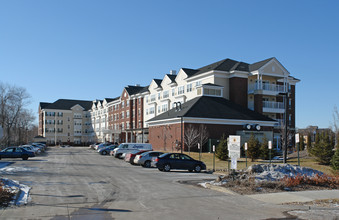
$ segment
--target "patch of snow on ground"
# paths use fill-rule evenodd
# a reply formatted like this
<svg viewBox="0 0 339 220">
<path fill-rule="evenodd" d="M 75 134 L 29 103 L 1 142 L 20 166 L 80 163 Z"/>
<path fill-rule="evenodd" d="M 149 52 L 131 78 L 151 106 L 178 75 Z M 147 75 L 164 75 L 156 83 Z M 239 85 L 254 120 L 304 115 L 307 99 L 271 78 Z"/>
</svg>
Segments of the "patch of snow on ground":
<svg viewBox="0 0 339 220">
<path fill-rule="evenodd" d="M 290 177 L 294 177 L 298 175 L 304 176 L 304 175 L 308 176 L 323 175 L 323 173 L 319 171 L 310 168 L 291 165 L 289 164 L 271 164 L 273 165 L 265 164 L 257 164 L 250 166 L 247 170 L 247 172 L 254 174 L 255 179 L 260 181 L 263 180 L 275 181 L 283 178 L 286 176 Z"/>
<path fill-rule="evenodd" d="M 29 194 L 30 189 L 32 189 L 28 186 L 23 184 L 20 184 L 18 181 L 12 180 L 5 178 L 1 178 L 0 180 L 2 181 L 4 185 L 3 187 L 8 190 L 15 193 L 18 193 L 17 196 L 13 202 L 13 204 L 18 205 L 23 205 L 28 203 L 30 199 Z"/>
<path fill-rule="evenodd" d="M 1 169 L 11 164 L 11 162 L 0 162 L 0 169 Z"/>
<path fill-rule="evenodd" d="M 9 167 L 5 167 L 0 169 L 0 173 L 1 175 L 8 174 L 12 174 L 16 172 L 22 172 L 31 171 L 32 169 L 33 168 L 17 167 L 7 166 Z"/>
</svg>

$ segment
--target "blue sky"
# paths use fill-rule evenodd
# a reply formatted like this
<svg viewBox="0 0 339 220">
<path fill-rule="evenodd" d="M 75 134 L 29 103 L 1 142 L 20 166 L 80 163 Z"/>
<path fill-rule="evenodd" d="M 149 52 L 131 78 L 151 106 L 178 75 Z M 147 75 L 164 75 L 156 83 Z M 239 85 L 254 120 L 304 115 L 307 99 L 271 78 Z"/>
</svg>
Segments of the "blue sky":
<svg viewBox="0 0 339 220">
<path fill-rule="evenodd" d="M 171 70 L 178 70 L 183 67 L 196 68 L 227 58 L 251 63 L 275 56 L 289 71 L 291 75 L 302 80 L 297 84 L 296 109 L 296 125 L 300 128 L 315 124 L 321 127 L 328 127 L 332 120 L 332 113 L 335 105 L 339 106 L 339 94 L 336 90 L 339 80 L 339 1 L 309 1 L 304 0 L 256 1 L 216 1 L 180 0 L 162 1 L 138 0 L 134 1 L 74 0 L 34 0 L 28 1 L 0 0 L 0 81 L 24 87 L 32 97 L 30 108 L 37 112 L 39 102 L 53 102 L 60 98 L 89 100 L 118 97 L 125 86 L 138 84 L 148 85 L 153 78 L 161 78 Z"/>
</svg>

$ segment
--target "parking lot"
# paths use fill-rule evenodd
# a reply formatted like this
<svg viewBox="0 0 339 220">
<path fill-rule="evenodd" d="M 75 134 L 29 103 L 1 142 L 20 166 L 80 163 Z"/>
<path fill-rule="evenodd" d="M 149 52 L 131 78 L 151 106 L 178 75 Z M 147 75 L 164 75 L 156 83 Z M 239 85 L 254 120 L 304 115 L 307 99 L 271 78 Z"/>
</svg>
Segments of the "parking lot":
<svg viewBox="0 0 339 220">
<path fill-rule="evenodd" d="M 262 203 L 244 196 L 227 194 L 202 188 L 191 184 L 183 184 L 182 181 L 200 181 L 217 178 L 213 174 L 171 170 L 171 172 L 161 172 L 154 168 L 145 168 L 138 166 L 134 166 L 111 156 L 103 156 L 85 147 L 70 147 L 68 148 L 50 148 L 46 154 L 26 161 L 19 159 L 5 159 L 1 162 L 14 161 L 10 166 L 25 167 L 26 171 L 22 172 L 8 173 L 2 177 L 17 180 L 21 183 L 32 187 L 30 193 L 31 201 L 25 206 L 8 208 L 1 211 L 0 219 L 160 219 L 249 219 L 259 219 L 284 217 L 283 213 L 286 207 Z"/>
</svg>

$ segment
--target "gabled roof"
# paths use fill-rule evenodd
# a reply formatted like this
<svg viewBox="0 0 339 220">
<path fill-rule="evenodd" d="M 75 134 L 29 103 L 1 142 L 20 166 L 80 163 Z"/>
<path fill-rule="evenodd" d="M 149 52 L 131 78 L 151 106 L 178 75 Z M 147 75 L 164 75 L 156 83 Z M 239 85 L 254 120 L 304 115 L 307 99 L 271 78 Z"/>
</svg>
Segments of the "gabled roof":
<svg viewBox="0 0 339 220">
<path fill-rule="evenodd" d="M 92 108 L 93 101 L 77 100 L 63 99 L 59 99 L 53 103 L 44 103 L 49 105 L 45 105 L 42 109 L 55 109 L 66 110 L 70 110 L 73 106 L 78 105 L 79 105 L 84 108 L 85 112 L 86 111 Z M 40 105 L 41 107 L 41 102 Z"/>
<path fill-rule="evenodd" d="M 39 105 L 41 109 L 43 109 L 47 106 L 51 104 L 51 103 L 44 102 L 40 102 L 40 104 Z"/>
<path fill-rule="evenodd" d="M 162 87 L 161 86 L 162 79 L 153 79 L 155 83 L 156 83 L 158 87 Z"/>
<path fill-rule="evenodd" d="M 192 69 L 186 68 L 182 68 L 182 69 L 187 75 L 189 77 L 193 75 L 199 71 L 199 70 Z"/>
<path fill-rule="evenodd" d="M 135 94 L 140 93 L 145 90 L 146 87 L 139 86 L 135 86 L 129 85 L 126 87 L 125 88 L 127 92 L 130 96 Z M 147 87 L 148 89 L 148 86 Z"/>
<path fill-rule="evenodd" d="M 216 97 L 201 96 L 193 99 L 187 102 L 182 104 L 182 108 L 181 111 L 178 111 L 174 108 L 147 121 L 149 122 L 153 122 L 162 120 L 175 118 L 182 117 L 205 118 L 222 119 L 226 119 L 245 120 L 256 121 L 275 122 L 274 120 L 267 117 L 261 114 L 241 106 L 234 103 L 224 98 Z"/>
<path fill-rule="evenodd" d="M 267 63 L 273 59 L 275 58 L 273 57 L 271 58 L 269 58 L 265 60 L 261 61 L 251 64 L 250 63 L 249 70 L 250 72 L 251 70 L 251 72 L 259 69 Z"/>
<path fill-rule="evenodd" d="M 114 98 L 105 98 L 105 99 L 107 102 L 108 103 L 116 100 L 120 98 L 121 97 L 118 97 Z"/>
<path fill-rule="evenodd" d="M 175 79 L 177 75 L 167 74 L 165 75 L 170 79 L 172 83 L 175 82 Z"/>
</svg>

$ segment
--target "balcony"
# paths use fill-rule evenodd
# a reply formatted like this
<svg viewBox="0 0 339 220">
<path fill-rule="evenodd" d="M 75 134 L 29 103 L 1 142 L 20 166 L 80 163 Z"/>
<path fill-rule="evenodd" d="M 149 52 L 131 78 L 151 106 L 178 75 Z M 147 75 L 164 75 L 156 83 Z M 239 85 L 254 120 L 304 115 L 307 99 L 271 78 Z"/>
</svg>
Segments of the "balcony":
<svg viewBox="0 0 339 220">
<path fill-rule="evenodd" d="M 284 103 L 282 102 L 263 101 L 263 112 L 268 113 L 281 113 L 281 114 L 285 112 L 285 110 Z"/>
<path fill-rule="evenodd" d="M 270 84 L 266 83 L 261 84 L 257 83 L 253 83 L 248 85 L 248 94 L 256 94 L 269 95 L 273 95 L 275 96 L 279 94 L 277 93 L 284 92 L 285 92 L 284 87 L 283 85 Z"/>
</svg>

